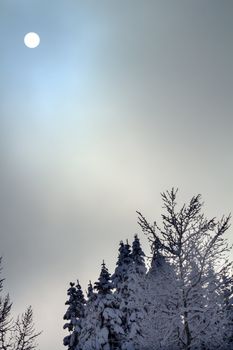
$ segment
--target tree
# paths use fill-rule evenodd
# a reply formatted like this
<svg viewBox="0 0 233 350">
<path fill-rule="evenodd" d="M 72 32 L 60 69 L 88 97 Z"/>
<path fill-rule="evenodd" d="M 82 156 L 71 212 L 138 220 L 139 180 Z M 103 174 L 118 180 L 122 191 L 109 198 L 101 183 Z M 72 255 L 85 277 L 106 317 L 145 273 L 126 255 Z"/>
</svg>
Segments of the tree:
<svg viewBox="0 0 233 350">
<path fill-rule="evenodd" d="M 83 318 L 85 313 L 85 307 L 86 301 L 84 297 L 80 283 L 77 280 L 76 291 L 76 303 L 77 317 L 75 326 L 73 334 L 74 339 L 73 342 L 76 346 L 79 342 L 80 336 L 81 335 Z"/>
<path fill-rule="evenodd" d="M 222 307 L 223 313 L 225 316 L 224 318 L 226 322 L 225 325 L 225 341 L 228 345 L 229 349 L 233 349 L 233 277 L 230 270 L 225 269 L 222 271 L 221 278 L 221 294 L 220 294 L 222 298 Z"/>
<path fill-rule="evenodd" d="M 12 338 L 14 339 L 14 344 L 13 349 L 16 350 L 31 350 L 37 348 L 36 339 L 40 333 L 36 333 L 35 330 L 33 322 L 33 313 L 32 308 L 30 305 L 25 312 L 20 316 L 22 317 L 18 317 L 13 328 L 13 334 Z"/>
<path fill-rule="evenodd" d="M 145 303 L 144 282 L 144 276 L 140 275 L 133 261 L 129 267 L 127 273 L 128 277 L 122 285 L 122 294 L 118 295 L 121 298 L 120 309 L 123 315 L 123 326 L 125 335 L 122 346 L 122 350 L 132 350 L 141 349 L 141 345 L 144 341 L 142 331 L 142 321 L 145 316 L 144 301 Z"/>
<path fill-rule="evenodd" d="M 74 282 L 70 282 L 70 286 L 67 292 L 67 294 L 69 297 L 65 304 L 69 305 L 67 310 L 63 318 L 65 320 L 69 321 L 62 327 L 68 330 L 70 334 L 63 339 L 63 345 L 68 346 L 68 350 L 74 350 L 78 344 L 79 340 L 79 336 L 81 332 L 81 321 L 84 315 L 84 311 L 85 299 L 82 290 L 81 286 L 78 280 L 76 287 Z"/>
<path fill-rule="evenodd" d="M 142 332 L 144 336 L 144 341 L 141 348 L 146 350 L 154 348 L 155 349 L 171 349 L 173 350 L 180 349 L 178 339 L 179 328 L 181 321 L 179 313 L 177 311 L 177 307 L 179 299 L 177 291 L 177 285 L 176 276 L 172 267 L 162 253 L 160 244 L 154 244 L 154 249 L 150 267 L 145 280 L 145 302 L 146 314 L 142 321 Z"/>
<path fill-rule="evenodd" d="M 148 237 L 151 244 L 152 252 L 159 243 L 161 251 L 166 259 L 173 268 L 175 278 L 171 278 L 171 284 L 174 289 L 174 294 L 164 291 L 167 296 L 169 301 L 169 305 L 174 305 L 176 312 L 170 311 L 164 312 L 164 317 L 167 318 L 167 325 L 173 331 L 169 334 L 174 334 L 176 321 L 178 324 L 178 329 L 177 338 L 173 339 L 174 347 L 182 349 L 189 350 L 198 348 L 201 338 L 212 350 L 216 348 L 226 349 L 230 347 L 224 341 L 224 332 L 219 325 L 223 322 L 223 313 L 216 311 L 216 303 L 212 301 L 213 292 L 210 291 L 210 286 L 217 280 L 215 294 L 219 295 L 222 284 L 220 277 L 222 273 L 230 264 L 227 259 L 227 255 L 229 251 L 229 247 L 223 235 L 229 227 L 230 216 L 224 217 L 218 221 L 213 218 L 208 220 L 202 212 L 203 205 L 200 200 L 200 195 L 193 197 L 187 205 L 184 204 L 181 209 L 177 209 L 176 196 L 177 198 L 177 190 L 173 190 L 162 193 L 163 204 L 165 212 L 162 216 L 162 225 L 161 227 L 156 223 L 150 225 L 143 215 L 139 212 L 139 223 L 143 231 Z M 205 297 L 205 308 L 197 307 L 195 299 L 198 294 L 200 297 L 199 301 Z M 213 266 L 213 274 L 210 273 L 210 266 Z M 172 315 L 174 315 L 173 320 L 175 322 L 171 322 Z M 215 341 L 216 337 L 218 340 L 217 344 Z"/>
<path fill-rule="evenodd" d="M 200 200 L 200 195 L 192 197 L 188 204 L 178 207 L 176 202 L 177 192 L 173 189 L 162 194 L 163 206 L 165 211 L 162 215 L 162 223 L 159 227 L 156 221 L 151 225 L 142 214 L 138 212 L 140 226 L 149 239 L 152 256 L 148 273 L 145 265 L 143 252 L 137 234 L 134 238 L 131 249 L 127 239 L 126 243 L 120 242 L 119 252 L 115 270 L 111 278 L 106 266 L 103 262 L 99 278 L 94 287 L 89 283 L 86 303 L 79 327 L 80 332 L 75 350 L 218 350 L 233 350 L 233 278 L 231 274 L 232 263 L 228 262 L 228 253 L 230 249 L 224 235 L 229 227 L 230 216 L 224 217 L 218 221 L 214 219 L 207 219 L 202 212 L 203 205 Z"/>
<path fill-rule="evenodd" d="M 127 279 L 127 272 L 130 262 L 131 264 L 132 259 L 130 253 L 129 245 L 126 246 L 123 242 L 122 240 L 120 243 L 118 258 L 116 265 L 115 271 L 111 278 L 113 287 L 119 292 L 122 288 L 122 284 L 125 280 L 126 277 Z"/>
<path fill-rule="evenodd" d="M 145 255 L 141 247 L 140 241 L 137 235 L 137 233 L 134 237 L 134 240 L 132 244 L 132 258 L 135 265 L 136 272 L 141 275 L 144 276 L 146 275 L 147 269 L 146 271 L 145 260 Z"/>
<path fill-rule="evenodd" d="M 122 350 L 134 350 L 140 348 L 141 329 L 140 325 L 144 316 L 143 311 L 143 303 L 144 299 L 143 286 L 146 270 L 144 259 L 144 254 L 141 248 L 139 239 L 136 235 L 135 237 L 132 251 L 127 239 L 126 245 L 122 242 L 120 242 L 119 254 L 116 269 L 112 280 L 115 281 L 116 289 L 115 295 L 119 301 L 119 307 L 122 314 L 122 325 L 124 332 L 124 336 L 122 339 Z"/>
<path fill-rule="evenodd" d="M 7 349 L 11 349 L 13 346 L 12 341 L 13 343 L 13 339 L 11 338 L 11 334 L 13 326 L 11 317 L 10 315 L 12 304 L 10 301 L 9 294 L 8 295 L 4 297 L 0 296 L 0 349 L 7 350 Z M 1 291 L 2 289 L 2 279 L 1 281 Z"/>
<path fill-rule="evenodd" d="M 124 333 L 122 326 L 122 315 L 119 308 L 118 300 L 112 292 L 113 286 L 111 280 L 110 275 L 104 261 L 103 262 L 101 272 L 98 280 L 95 284 L 95 289 L 97 290 L 98 294 L 97 298 L 95 303 L 97 308 L 98 312 L 100 312 L 100 317 L 102 321 L 100 325 L 99 331 L 97 333 L 97 344 L 102 346 L 99 348 L 105 350 L 121 349 L 121 343 L 122 337 Z"/>
<path fill-rule="evenodd" d="M 87 305 L 83 328 L 80 339 L 80 349 L 85 350 L 121 350 L 121 340 L 124 333 L 121 326 L 122 318 L 117 299 L 112 292 L 113 287 L 108 270 L 104 262 L 103 262 L 99 278 L 94 287 L 97 290 L 97 294 L 93 294 L 92 286 L 89 285 L 89 298 Z"/>
<path fill-rule="evenodd" d="M 89 281 L 87 295 L 88 300 L 87 303 L 88 305 L 88 301 L 90 303 L 94 301 L 96 299 L 96 295 L 93 288 L 91 281 Z"/>
<path fill-rule="evenodd" d="M 34 327 L 33 318 L 33 313 L 31 305 L 27 309 L 23 314 L 14 321 L 11 316 L 11 312 L 12 304 L 10 300 L 9 295 L 5 296 L 0 296 L 0 350 L 31 350 L 36 349 L 37 345 L 36 341 L 41 332 L 36 332 Z M 0 279 L 0 292 L 2 292 L 3 286 L 3 279 Z M 1 257 L 0 259 L 0 265 L 1 263 Z"/>
<path fill-rule="evenodd" d="M 96 329 L 96 320 L 97 316 L 95 312 L 95 301 L 97 297 L 96 293 L 94 291 L 91 281 L 89 281 L 88 288 L 86 306 L 85 305 L 84 315 L 81 326 L 81 330 L 79 338 L 79 342 L 77 346 L 76 345 L 76 350 L 84 350 L 82 349 L 90 350 L 95 349 L 96 337 L 95 331 Z"/>
</svg>

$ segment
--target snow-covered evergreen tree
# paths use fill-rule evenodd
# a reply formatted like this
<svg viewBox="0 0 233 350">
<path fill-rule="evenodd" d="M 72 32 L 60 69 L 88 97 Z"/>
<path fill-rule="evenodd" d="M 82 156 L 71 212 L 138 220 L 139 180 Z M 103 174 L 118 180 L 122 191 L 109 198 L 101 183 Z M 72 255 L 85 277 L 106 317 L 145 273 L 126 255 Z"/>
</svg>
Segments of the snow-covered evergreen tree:
<svg viewBox="0 0 233 350">
<path fill-rule="evenodd" d="M 112 292 L 113 287 L 108 270 L 104 262 L 103 262 L 99 278 L 94 287 L 97 290 L 97 294 L 93 294 L 92 286 L 89 285 L 89 299 L 87 303 L 87 308 L 83 325 L 83 330 L 80 337 L 80 349 L 85 350 L 121 350 L 121 341 L 124 334 L 121 324 L 122 324 L 122 315 L 120 311 L 117 299 Z"/>
<path fill-rule="evenodd" d="M 118 259 L 116 264 L 116 268 L 114 273 L 111 278 L 113 287 L 116 288 L 117 291 L 122 289 L 122 284 L 128 277 L 127 273 L 128 269 L 129 266 L 132 261 L 130 247 L 128 244 L 124 244 L 122 240 L 120 243 Z"/>
<path fill-rule="evenodd" d="M 142 330 L 142 319 L 146 316 L 145 303 L 145 299 L 144 286 L 142 282 L 142 276 L 138 272 L 135 265 L 133 263 L 129 266 L 128 273 L 128 278 L 123 284 L 123 292 L 121 301 L 120 308 L 123 314 L 123 320 L 125 336 L 124 341 L 122 345 L 122 350 L 132 350 L 141 349 L 141 345 L 144 341 Z"/>
<path fill-rule="evenodd" d="M 134 240 L 132 244 L 132 254 L 131 254 L 133 261 L 135 265 L 136 272 L 140 274 L 141 275 L 145 276 L 145 275 L 147 271 L 145 264 L 145 254 L 142 249 L 141 246 L 140 241 L 137 234 L 134 236 Z"/>
<path fill-rule="evenodd" d="M 111 277 L 109 272 L 104 261 L 103 261 L 101 270 L 100 275 L 97 282 L 95 282 L 94 290 L 95 289 L 96 289 L 98 293 L 98 295 L 104 295 L 111 294 L 112 292 L 113 286 L 111 281 Z"/>
<path fill-rule="evenodd" d="M 122 350 L 132 350 L 140 348 L 141 326 L 140 326 L 143 316 L 144 299 L 143 286 L 146 270 L 144 260 L 144 254 L 140 246 L 140 241 L 136 235 L 134 242 L 134 247 L 131 253 L 131 248 L 127 240 L 126 244 L 120 243 L 119 255 L 116 269 L 113 277 L 117 279 L 116 290 L 115 294 L 119 302 L 121 311 L 123 315 L 123 327 L 125 335 L 122 341 Z"/>
<path fill-rule="evenodd" d="M 69 297 L 65 304 L 69 305 L 67 310 L 63 318 L 65 320 L 70 321 L 65 324 L 63 328 L 69 330 L 69 335 L 64 338 L 63 343 L 66 346 L 68 346 L 68 350 L 74 350 L 78 344 L 82 326 L 81 325 L 82 320 L 84 316 L 84 312 L 85 300 L 79 281 L 77 281 L 76 287 L 74 282 L 70 282 L 70 286 L 67 292 L 67 294 Z"/>
<path fill-rule="evenodd" d="M 97 315 L 95 311 L 95 305 L 94 303 L 97 297 L 96 293 L 95 293 L 91 282 L 90 280 L 88 286 L 87 297 L 86 306 L 84 311 L 84 315 L 81 326 L 81 330 L 79 338 L 79 342 L 75 349 L 76 350 L 80 350 L 84 349 L 89 350 L 94 350 L 96 346 L 96 324 L 98 316 Z"/>
<path fill-rule="evenodd" d="M 94 289 L 92 285 L 91 281 L 89 281 L 87 295 L 88 300 L 87 298 L 87 304 L 94 301 L 96 298 L 96 292 L 95 294 Z"/>
</svg>

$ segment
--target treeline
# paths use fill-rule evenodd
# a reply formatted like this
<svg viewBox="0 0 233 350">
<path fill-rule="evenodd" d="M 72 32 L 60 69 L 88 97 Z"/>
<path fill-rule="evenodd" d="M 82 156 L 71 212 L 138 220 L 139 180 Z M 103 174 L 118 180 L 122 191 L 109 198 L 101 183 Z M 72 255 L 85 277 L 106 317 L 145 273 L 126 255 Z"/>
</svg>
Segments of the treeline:
<svg viewBox="0 0 233 350">
<path fill-rule="evenodd" d="M 68 291 L 67 310 L 64 316 L 66 322 L 64 327 L 69 333 L 64 339 L 64 345 L 70 350 L 175 350 L 181 349 L 190 350 L 196 350 L 233 349 L 233 279 L 231 273 L 232 263 L 227 260 L 230 249 L 225 238 L 225 233 L 229 227 L 230 216 L 224 217 L 220 220 L 208 219 L 202 214 L 202 203 L 199 195 L 192 198 L 189 203 L 178 210 L 176 200 L 178 192 L 173 189 L 162 194 L 163 206 L 165 210 L 162 216 L 162 225 L 160 226 L 155 222 L 151 225 L 139 211 L 139 224 L 143 232 L 148 238 L 152 251 L 149 269 L 145 264 L 145 255 L 141 247 L 139 239 L 136 234 L 132 244 L 120 242 L 119 253 L 114 273 L 111 276 L 103 261 L 98 281 L 93 285 L 89 282 L 87 296 L 83 294 L 80 284 L 71 283 Z"/>
</svg>

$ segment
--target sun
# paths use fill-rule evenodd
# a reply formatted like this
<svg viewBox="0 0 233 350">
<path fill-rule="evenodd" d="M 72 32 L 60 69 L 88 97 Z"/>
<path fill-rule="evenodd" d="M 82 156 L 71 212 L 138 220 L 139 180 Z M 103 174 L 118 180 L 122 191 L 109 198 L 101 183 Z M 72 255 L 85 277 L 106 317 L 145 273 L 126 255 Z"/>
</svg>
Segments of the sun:
<svg viewBox="0 0 233 350">
<path fill-rule="evenodd" d="M 30 32 L 25 35 L 24 40 L 25 45 L 29 48 L 37 48 L 35 47 L 39 46 L 40 42 L 40 38 L 38 34 L 34 32 Z"/>
</svg>

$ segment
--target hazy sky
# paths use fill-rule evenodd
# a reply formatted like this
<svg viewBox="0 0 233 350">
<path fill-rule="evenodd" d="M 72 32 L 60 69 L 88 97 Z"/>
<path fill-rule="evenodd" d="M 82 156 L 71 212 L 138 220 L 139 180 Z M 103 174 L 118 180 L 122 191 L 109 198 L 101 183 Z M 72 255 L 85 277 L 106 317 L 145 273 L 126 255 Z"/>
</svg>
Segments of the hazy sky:
<svg viewBox="0 0 233 350">
<path fill-rule="evenodd" d="M 68 283 L 79 277 L 84 290 L 89 279 L 97 280 L 101 261 L 105 259 L 112 273 L 120 239 L 133 238 L 133 234 L 139 232 L 135 210 L 141 210 L 151 221 L 159 217 L 161 210 L 160 191 L 179 186 L 181 203 L 197 193 L 202 193 L 206 215 L 219 217 L 232 211 L 233 188 L 232 184 L 233 170 L 232 156 L 233 138 L 232 112 L 233 108 L 233 2 L 229 0 L 216 1 L 144 0 L 90 1 L 66 0 L 1 0 L 0 7 L 0 190 L 0 252 L 4 260 L 5 291 L 9 291 L 14 304 L 14 313 L 22 312 L 29 303 L 33 306 L 37 328 L 45 331 L 40 338 L 40 350 L 62 350 L 64 305 Z M 23 41 L 24 35 L 32 30 L 39 33 L 42 45 L 35 49 L 25 48 Z M 146 240 L 140 235 L 147 253 L 149 249 Z M 232 230 L 227 234 L 233 244 Z"/>
</svg>

